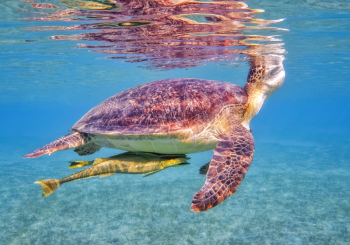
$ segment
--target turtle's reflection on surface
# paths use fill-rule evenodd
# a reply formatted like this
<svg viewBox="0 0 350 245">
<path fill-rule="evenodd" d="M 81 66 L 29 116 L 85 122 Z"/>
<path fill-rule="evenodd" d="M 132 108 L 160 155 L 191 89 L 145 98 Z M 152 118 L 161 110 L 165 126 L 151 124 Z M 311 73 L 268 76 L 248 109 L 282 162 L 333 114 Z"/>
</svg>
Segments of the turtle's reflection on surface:
<svg viewBox="0 0 350 245">
<path fill-rule="evenodd" d="M 110 54 L 104 58 L 113 59 L 120 59 L 130 63 L 142 62 L 142 66 L 152 69 L 156 68 L 165 70 L 170 69 L 187 68 L 205 64 L 209 62 L 236 62 L 248 56 L 271 53 L 276 54 L 283 54 L 284 50 L 278 42 L 282 41 L 276 36 L 269 36 L 255 35 L 254 30 L 283 30 L 269 25 L 282 21 L 257 19 L 255 15 L 263 11 L 249 8 L 245 2 L 216 0 L 212 1 L 168 0 L 120 0 L 90 1 L 64 0 L 61 9 L 53 13 L 36 13 L 38 17 L 29 17 L 28 20 L 45 21 L 78 22 L 74 25 L 46 26 L 25 28 L 32 31 L 69 31 L 61 34 L 56 32 L 50 39 L 62 40 L 85 41 L 78 44 L 79 48 L 85 48 L 93 52 Z M 91 41 L 99 43 L 86 43 L 86 41 Z M 245 33 L 249 30 L 251 34 Z"/>
<path fill-rule="evenodd" d="M 93 177 L 100 176 L 101 178 L 113 175 L 117 173 L 132 174 L 144 174 L 144 177 L 148 176 L 170 167 L 178 167 L 190 164 L 186 161 L 190 159 L 185 154 L 173 155 L 169 155 L 150 153 L 137 153 L 127 152 L 107 158 L 97 158 L 93 161 L 80 161 L 70 162 L 71 164 L 69 168 L 72 169 L 92 165 L 92 166 L 77 173 L 61 179 L 49 179 L 34 182 L 40 184 L 43 190 L 43 197 L 47 196 L 51 194 L 62 184 L 68 182 Z"/>
</svg>

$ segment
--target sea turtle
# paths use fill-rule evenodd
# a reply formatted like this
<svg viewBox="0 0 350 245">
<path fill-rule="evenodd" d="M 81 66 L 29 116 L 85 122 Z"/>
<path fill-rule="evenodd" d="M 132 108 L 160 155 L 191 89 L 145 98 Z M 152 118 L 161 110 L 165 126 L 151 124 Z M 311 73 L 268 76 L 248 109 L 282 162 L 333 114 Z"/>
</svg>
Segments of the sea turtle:
<svg viewBox="0 0 350 245">
<path fill-rule="evenodd" d="M 254 149 L 254 140 L 249 127 L 250 121 L 259 111 L 264 101 L 282 85 L 285 75 L 282 63 L 284 57 L 276 55 L 267 55 L 251 57 L 251 65 L 247 81 L 244 87 L 225 82 L 197 79 L 170 79 L 157 81 L 137 86 L 115 95 L 95 107 L 85 115 L 71 128 L 73 132 L 58 139 L 24 156 L 26 158 L 32 158 L 71 148 L 80 155 L 86 155 L 94 153 L 102 147 L 114 148 L 134 152 L 151 152 L 165 154 L 184 154 L 200 152 L 215 149 L 207 174 L 205 184 L 194 196 L 191 207 L 192 211 L 204 211 L 217 205 L 234 193 L 242 180 L 253 159 Z"/>
</svg>

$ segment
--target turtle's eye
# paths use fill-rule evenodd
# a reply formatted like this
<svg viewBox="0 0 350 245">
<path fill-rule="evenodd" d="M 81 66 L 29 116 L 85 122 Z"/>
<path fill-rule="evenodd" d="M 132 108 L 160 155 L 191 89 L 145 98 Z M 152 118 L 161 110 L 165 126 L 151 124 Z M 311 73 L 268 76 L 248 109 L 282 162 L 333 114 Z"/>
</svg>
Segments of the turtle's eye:
<svg viewBox="0 0 350 245">
<path fill-rule="evenodd" d="M 268 72 L 268 76 L 271 77 L 272 77 L 278 74 L 283 68 L 284 67 L 278 66 L 275 67 L 271 70 Z"/>
<path fill-rule="evenodd" d="M 264 83 L 269 87 L 269 93 L 273 93 L 275 91 L 283 84 L 285 75 L 285 73 L 282 63 L 281 65 L 277 65 L 267 72 L 266 75 Z"/>
</svg>

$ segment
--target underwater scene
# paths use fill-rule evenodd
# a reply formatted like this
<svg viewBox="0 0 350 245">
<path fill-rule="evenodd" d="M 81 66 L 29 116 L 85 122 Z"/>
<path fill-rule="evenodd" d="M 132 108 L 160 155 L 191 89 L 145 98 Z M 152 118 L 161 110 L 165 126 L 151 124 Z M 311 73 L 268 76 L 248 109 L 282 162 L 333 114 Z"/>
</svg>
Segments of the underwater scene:
<svg viewBox="0 0 350 245">
<path fill-rule="evenodd" d="M 0 21 L 0 244 L 271 244 L 350 244 L 350 1 L 306 0 L 287 1 L 257 0 L 236 1 L 212 0 L 2 0 L 0 4 L 2 11 Z"/>
</svg>

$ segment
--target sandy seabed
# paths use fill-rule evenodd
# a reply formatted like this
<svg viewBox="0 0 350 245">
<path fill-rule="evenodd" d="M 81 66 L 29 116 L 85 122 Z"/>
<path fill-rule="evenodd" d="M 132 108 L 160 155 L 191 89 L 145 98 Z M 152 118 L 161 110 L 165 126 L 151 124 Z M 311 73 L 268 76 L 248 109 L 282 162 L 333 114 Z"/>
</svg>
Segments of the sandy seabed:
<svg viewBox="0 0 350 245">
<path fill-rule="evenodd" d="M 258 141 L 254 161 L 244 180 L 234 195 L 215 208 L 202 213 L 194 213 L 189 210 L 193 194 L 201 188 L 206 177 L 198 174 L 199 168 L 210 160 L 212 151 L 191 155 L 190 165 L 177 168 L 170 168 L 145 178 L 139 175 L 125 175 L 119 174 L 103 179 L 98 177 L 67 183 L 63 185 L 49 197 L 41 198 L 41 187 L 33 183 L 37 180 L 64 177 L 78 171 L 68 169 L 68 160 L 77 160 L 81 159 L 72 151 L 60 152 L 37 159 L 21 159 L 20 150 L 10 157 L 6 155 L 11 145 L 1 147 L 1 164 L 4 171 L 0 171 L 0 221 L 0 244 L 189 244 L 204 244 L 208 243 L 225 244 L 348 244 L 350 240 L 350 167 L 347 163 L 346 144 L 327 146 L 310 143 L 292 142 L 266 143 Z M 112 150 L 103 150 L 96 155 L 83 158 L 91 160 L 97 157 L 113 155 Z"/>
</svg>

